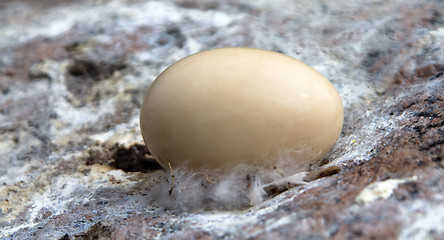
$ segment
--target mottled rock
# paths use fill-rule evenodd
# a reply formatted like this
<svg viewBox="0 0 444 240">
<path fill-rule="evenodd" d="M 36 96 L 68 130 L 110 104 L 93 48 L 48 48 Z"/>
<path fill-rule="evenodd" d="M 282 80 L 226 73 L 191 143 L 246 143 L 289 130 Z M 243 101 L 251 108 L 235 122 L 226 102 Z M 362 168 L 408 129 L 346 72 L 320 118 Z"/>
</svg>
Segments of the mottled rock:
<svg viewBox="0 0 444 240">
<path fill-rule="evenodd" d="M 33 1 L 22 0 L 0 2 L 0 238 L 5 239 L 336 239 L 444 239 L 444 148 L 444 27 L 443 2 L 438 0 L 374 1 L 370 0 L 350 1 L 189 1 L 185 0 L 153 1 L 126 0 L 112 1 Z M 327 167 L 340 168 L 325 177 L 276 192 L 266 200 L 250 207 L 228 210 L 188 209 L 162 206 L 155 194 L 165 194 L 164 199 L 174 198 L 158 190 L 160 185 L 167 194 L 171 180 L 169 173 L 159 168 L 143 145 L 138 124 L 138 115 L 145 90 L 160 72 L 178 59 L 201 50 L 228 46 L 256 47 L 281 52 L 306 62 L 331 80 L 343 99 L 346 116 L 342 134 L 334 149 L 320 162 L 311 166 L 311 170 Z"/>
</svg>

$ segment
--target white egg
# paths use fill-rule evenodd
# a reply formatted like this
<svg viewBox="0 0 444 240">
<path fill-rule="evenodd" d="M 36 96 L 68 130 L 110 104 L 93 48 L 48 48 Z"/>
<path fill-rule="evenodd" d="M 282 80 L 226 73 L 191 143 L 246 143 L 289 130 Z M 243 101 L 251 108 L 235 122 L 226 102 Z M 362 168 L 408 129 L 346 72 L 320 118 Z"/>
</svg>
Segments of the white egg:
<svg viewBox="0 0 444 240">
<path fill-rule="evenodd" d="M 193 171 L 202 170 L 212 171 L 232 168 L 242 164 L 266 168 L 271 168 L 284 161 L 302 171 L 311 163 L 318 161 L 333 147 L 341 132 L 343 123 L 343 106 L 338 92 L 326 78 L 309 66 L 293 58 L 279 53 L 263 50 L 247 48 L 221 48 L 201 52 L 184 58 L 170 66 L 158 76 L 146 93 L 141 110 L 140 119 L 141 130 L 145 143 L 157 161 L 166 169 L 183 167 Z"/>
</svg>

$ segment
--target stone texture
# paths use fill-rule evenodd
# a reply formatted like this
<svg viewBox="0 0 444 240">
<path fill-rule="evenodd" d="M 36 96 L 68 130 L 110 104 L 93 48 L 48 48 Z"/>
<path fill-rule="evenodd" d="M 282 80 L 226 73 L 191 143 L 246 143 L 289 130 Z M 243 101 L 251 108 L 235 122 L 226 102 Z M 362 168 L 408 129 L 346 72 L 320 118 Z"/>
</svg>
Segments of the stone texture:
<svg viewBox="0 0 444 240">
<path fill-rule="evenodd" d="M 130 0 L 108 1 L 33 1 L 22 0 L 0 2 L 0 238 L 8 239 L 293 239 L 444 239 L 444 148 L 444 27 L 443 2 L 436 0 L 377 1 L 373 0 L 347 1 L 186 1 L 148 1 Z M 224 46 L 244 46 L 279 51 L 304 61 L 329 78 L 342 96 L 346 113 L 344 129 L 339 141 L 330 154 L 312 168 L 335 166 L 341 169 L 339 173 L 292 188 L 250 208 L 226 211 L 191 211 L 160 207 L 153 197 L 155 186 L 170 175 L 159 168 L 144 148 L 138 125 L 138 113 L 145 90 L 160 72 L 175 61 L 197 51 Z M 373 189 L 375 185 L 386 186 L 362 200 L 361 192 Z"/>
</svg>

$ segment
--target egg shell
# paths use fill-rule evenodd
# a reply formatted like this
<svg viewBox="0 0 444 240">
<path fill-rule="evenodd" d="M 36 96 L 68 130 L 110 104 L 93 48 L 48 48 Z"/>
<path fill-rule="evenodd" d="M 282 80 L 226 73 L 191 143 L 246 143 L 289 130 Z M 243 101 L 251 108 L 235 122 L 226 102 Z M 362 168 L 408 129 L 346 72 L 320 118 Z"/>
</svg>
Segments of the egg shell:
<svg viewBox="0 0 444 240">
<path fill-rule="evenodd" d="M 281 161 L 286 161 L 287 165 L 301 171 L 309 165 L 321 159 L 332 147 L 339 137 L 343 123 L 343 107 L 339 94 L 328 80 L 308 65 L 286 55 L 270 51 L 248 48 L 221 48 L 201 52 L 184 58 L 170 66 L 157 77 L 148 90 L 143 101 L 140 117 L 140 123 L 143 139 L 156 160 L 166 169 L 182 167 L 192 170 L 212 170 L 228 169 L 244 164 L 267 168 L 275 167 Z"/>
</svg>

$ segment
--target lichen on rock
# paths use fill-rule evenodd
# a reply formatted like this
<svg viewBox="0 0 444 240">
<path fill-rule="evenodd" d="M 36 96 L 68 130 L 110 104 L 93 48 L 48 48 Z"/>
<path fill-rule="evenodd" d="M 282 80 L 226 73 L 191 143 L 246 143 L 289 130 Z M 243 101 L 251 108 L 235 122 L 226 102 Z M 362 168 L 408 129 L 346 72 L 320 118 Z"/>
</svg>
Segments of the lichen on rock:
<svg viewBox="0 0 444 240">
<path fill-rule="evenodd" d="M 273 239 L 315 238 L 320 239 L 406 239 L 443 238 L 444 207 L 443 203 L 444 85 L 444 16 L 438 9 L 444 9 L 443 1 L 368 1 L 196 1 L 179 0 L 157 1 L 123 0 L 119 1 L 19 1 L 0 2 L 0 142 L 0 239 L 75 239 L 79 238 L 148 239 L 182 239 L 205 238 L 238 239 L 256 238 Z M 139 112 L 146 89 L 160 72 L 179 59 L 196 52 L 212 48 L 233 46 L 254 47 L 280 52 L 304 61 L 329 79 L 341 95 L 346 112 L 343 131 L 337 144 L 323 160 L 311 166 L 310 170 L 333 167 L 341 169 L 332 175 L 276 192 L 266 201 L 238 210 L 186 210 L 182 208 L 162 207 L 153 195 L 158 185 L 170 183 L 171 175 L 154 164 L 148 150 L 144 149 L 138 121 Z M 362 191 L 371 185 L 403 178 L 387 196 L 360 204 L 355 201 Z"/>
</svg>

